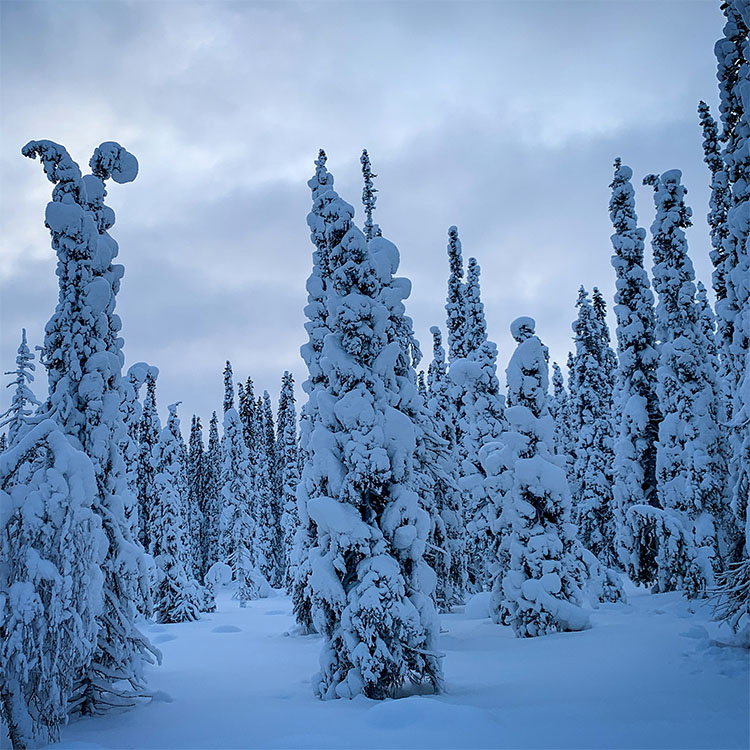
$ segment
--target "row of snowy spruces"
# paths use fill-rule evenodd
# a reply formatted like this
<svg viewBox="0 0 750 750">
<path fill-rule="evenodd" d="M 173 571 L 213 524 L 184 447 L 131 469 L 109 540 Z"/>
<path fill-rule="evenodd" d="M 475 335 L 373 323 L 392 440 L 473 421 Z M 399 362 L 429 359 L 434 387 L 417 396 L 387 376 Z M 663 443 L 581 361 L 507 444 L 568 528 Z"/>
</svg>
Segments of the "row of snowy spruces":
<svg viewBox="0 0 750 750">
<path fill-rule="evenodd" d="M 368 153 L 362 153 L 364 228 L 355 225 L 353 208 L 336 193 L 321 150 L 310 182 L 313 204 L 308 220 L 315 251 L 308 285 L 305 402 L 298 437 L 291 375 L 284 374 L 276 426 L 268 395 L 256 400 L 251 380 L 235 389 L 227 362 L 222 436 L 214 414 L 205 451 L 199 421 L 194 416 L 189 444 L 184 446 L 174 404 L 162 430 L 156 410 L 156 368 L 138 363 L 124 376 L 120 321 L 114 310 L 123 267 L 113 263 L 118 246 L 108 233 L 115 215 L 105 204 L 105 181 L 128 182 L 137 175 L 137 161 L 115 142 L 96 148 L 85 177 L 61 145 L 32 141 L 22 151 L 41 160 L 54 189 L 45 217 L 58 258 L 59 302 L 45 333 L 43 356 L 49 395 L 38 405 L 29 387 L 33 362 L 24 337 L 18 354 L 14 397 L 0 461 L 3 512 L 0 569 L 0 703 L 14 749 L 56 736 L 70 713 L 95 714 L 145 697 L 144 666 L 160 657 L 138 628 L 139 618 L 178 623 L 212 608 L 215 587 L 230 577 L 241 605 L 279 586 L 290 591 L 301 632 L 319 631 L 325 643 L 315 686 L 321 698 L 394 695 L 406 683 L 442 684 L 436 612 L 462 603 L 471 592 L 491 590 L 490 615 L 523 637 L 586 628 L 590 606 L 622 598 L 621 572 L 657 591 L 681 590 L 698 597 L 720 586 L 719 614 L 738 631 L 748 630 L 748 477 L 750 458 L 750 184 L 750 128 L 742 94 L 750 89 L 747 0 L 727 3 L 725 37 L 717 43 L 722 127 L 700 106 L 705 152 L 712 179 L 711 228 L 716 321 L 704 288 L 695 282 L 684 233 L 691 219 L 679 170 L 645 178 L 655 195 L 652 277 L 644 270 L 644 231 L 637 226 L 631 170 L 616 160 L 610 207 L 616 278 L 617 356 L 612 352 L 603 295 L 580 291 L 566 387 L 558 366 L 548 383 L 548 354 L 528 316 L 510 325 L 516 343 L 502 390 L 496 371 L 497 348 L 488 338 L 475 259 L 465 272 L 458 231 L 448 230 L 447 356 L 437 327 L 432 329 L 434 355 L 426 373 L 418 370 L 421 354 L 404 306 L 411 283 L 396 276 L 400 255 L 373 221 L 376 193 Z"/>
</svg>

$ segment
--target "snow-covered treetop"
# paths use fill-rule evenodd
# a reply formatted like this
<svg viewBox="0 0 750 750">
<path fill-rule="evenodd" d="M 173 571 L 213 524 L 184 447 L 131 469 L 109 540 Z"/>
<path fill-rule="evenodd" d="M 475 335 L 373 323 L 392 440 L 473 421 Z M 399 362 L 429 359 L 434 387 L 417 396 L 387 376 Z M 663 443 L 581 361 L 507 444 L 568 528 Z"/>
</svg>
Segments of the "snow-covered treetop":
<svg viewBox="0 0 750 750">
<path fill-rule="evenodd" d="M 447 334 L 449 354 L 452 360 L 466 356 L 465 345 L 467 321 L 465 315 L 465 286 L 463 282 L 464 272 L 461 243 L 456 226 L 451 226 L 448 231 L 449 239 L 448 246 L 449 274 L 447 300 L 445 308 L 447 315 Z"/>
<path fill-rule="evenodd" d="M 535 333 L 535 321 L 533 318 L 526 316 L 521 316 L 512 321 L 510 328 L 513 339 L 520 343 L 524 341 Z"/>
<path fill-rule="evenodd" d="M 227 359 L 224 372 L 224 395 L 223 410 L 225 413 L 234 406 L 234 391 L 231 362 Z"/>
<path fill-rule="evenodd" d="M 381 234 L 380 226 L 373 223 L 373 214 L 377 198 L 376 196 L 377 190 L 374 186 L 373 180 L 377 175 L 372 172 L 371 164 L 368 152 L 364 149 L 361 156 L 362 171 L 364 182 L 362 198 L 366 218 L 364 224 L 365 236 L 368 241 Z"/>
<path fill-rule="evenodd" d="M 9 425 L 7 439 L 10 445 L 14 443 L 25 420 L 33 411 L 26 406 L 38 406 L 40 402 L 35 397 L 29 386 L 34 380 L 33 370 L 35 370 L 34 357 L 27 345 L 26 329 L 23 328 L 21 342 L 17 350 L 16 363 L 16 370 L 6 372 L 5 375 L 15 375 L 15 379 L 6 385 L 15 388 L 10 407 L 0 416 L 4 421 L 0 422 L 0 428 Z"/>
<path fill-rule="evenodd" d="M 465 342 L 465 351 L 467 356 L 477 351 L 487 340 L 487 330 L 483 304 L 481 300 L 480 281 L 480 268 L 476 258 L 469 258 L 465 296 L 466 323 Z"/>
</svg>

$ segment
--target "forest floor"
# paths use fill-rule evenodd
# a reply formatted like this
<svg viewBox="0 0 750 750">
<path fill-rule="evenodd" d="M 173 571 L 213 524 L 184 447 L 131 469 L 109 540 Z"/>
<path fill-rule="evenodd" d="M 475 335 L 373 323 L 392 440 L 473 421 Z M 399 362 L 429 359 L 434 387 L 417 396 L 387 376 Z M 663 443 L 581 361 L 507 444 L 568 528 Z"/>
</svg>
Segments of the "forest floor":
<svg viewBox="0 0 750 750">
<path fill-rule="evenodd" d="M 678 594 L 652 595 L 632 590 L 628 604 L 604 605 L 593 614 L 591 630 L 518 640 L 510 628 L 494 625 L 486 615 L 486 595 L 478 595 L 461 611 L 441 616 L 446 690 L 442 696 L 418 695 L 379 702 L 364 699 L 321 702 L 312 694 L 311 677 L 317 668 L 320 637 L 295 635 L 290 600 L 282 596 L 252 602 L 244 610 L 223 591 L 216 611 L 193 623 L 148 626 L 148 635 L 163 652 L 163 666 L 150 668 L 149 686 L 156 693 L 153 701 L 117 715 L 77 720 L 63 729 L 61 748 L 411 748 L 743 748 L 750 746 L 749 651 L 719 644 L 706 603 L 689 603 Z"/>
</svg>

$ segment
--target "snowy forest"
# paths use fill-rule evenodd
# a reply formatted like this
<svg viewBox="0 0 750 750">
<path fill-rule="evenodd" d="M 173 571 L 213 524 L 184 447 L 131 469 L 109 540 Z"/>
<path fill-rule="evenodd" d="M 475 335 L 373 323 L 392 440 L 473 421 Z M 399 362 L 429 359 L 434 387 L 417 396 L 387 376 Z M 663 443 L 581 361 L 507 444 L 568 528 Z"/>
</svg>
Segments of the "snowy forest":
<svg viewBox="0 0 750 750">
<path fill-rule="evenodd" d="M 488 326 L 480 286 L 504 283 L 481 276 L 479 259 L 465 256 L 458 227 L 447 227 L 443 320 L 430 321 L 431 342 L 419 342 L 406 306 L 412 282 L 398 273 L 402 252 L 378 225 L 376 156 L 363 149 L 357 209 L 337 192 L 327 152 L 312 154 L 308 223 L 312 269 L 299 302 L 305 306 L 304 383 L 279 371 L 277 393 L 256 390 L 252 372 L 238 372 L 228 360 L 213 363 L 225 395 L 211 414 L 191 415 L 159 400 L 159 375 L 171 362 L 124 364 L 127 323 L 115 310 L 124 273 L 107 192 L 137 179 L 137 157 L 113 140 L 97 146 L 84 170 L 58 142 L 32 139 L 20 150 L 54 186 L 43 217 L 57 261 L 58 298 L 39 343 L 19 331 L 16 364 L 6 363 L 11 402 L 0 421 L 0 746 L 21 750 L 69 740 L 75 747 L 140 747 L 146 739 L 129 731 L 152 720 L 154 706 L 174 707 L 171 722 L 186 721 L 178 702 L 161 690 L 160 673 L 185 683 L 215 634 L 259 628 L 270 660 L 258 671 L 242 669 L 249 655 L 232 645 L 226 683 L 249 681 L 261 695 L 269 673 L 289 674 L 313 700 L 268 709 L 267 729 L 242 728 L 242 702 L 231 710 L 235 723 L 221 735 L 150 735 L 148 747 L 504 747 L 509 746 L 746 747 L 750 624 L 750 1 L 726 0 L 724 30 L 716 45 L 719 110 L 696 102 L 710 201 L 708 217 L 693 215 L 680 169 L 636 176 L 625 155 L 613 159 L 610 188 L 611 277 L 577 294 L 568 362 L 553 362 L 534 317 L 525 314 L 506 322 L 516 346 L 502 362 Z M 666 718 L 613 738 L 624 697 L 640 691 L 638 670 L 589 737 L 550 734 L 530 741 L 504 710 L 518 669 L 545 681 L 545 661 L 570 649 L 571 659 L 609 659 L 632 626 L 620 624 L 636 611 L 643 634 L 668 641 L 685 631 L 702 649 L 692 671 L 718 703 L 679 734 Z M 484 670 L 508 670 L 503 690 L 477 702 L 447 703 L 460 681 L 450 659 L 473 644 L 485 644 L 460 680 L 482 684 Z M 692 223 L 706 222 L 712 278 L 697 280 L 685 231 Z M 652 188 L 654 217 L 647 234 L 637 215 L 635 185 Z M 677 671 L 663 687 L 663 703 L 680 703 Z M 602 682 L 587 686 L 591 711 L 608 696 Z M 551 709 L 550 725 L 562 709 L 533 704 L 522 725 Z M 431 733 L 445 715 L 460 730 Z M 276 744 L 275 733 L 287 721 L 298 726 Z M 502 659 L 484 664 L 491 650 L 502 641 Z M 168 651 L 174 638 L 188 650 L 180 656 Z M 677 625 L 653 624 L 667 610 Z M 491 706 L 503 720 L 480 713 Z M 297 658 L 310 668 L 297 674 Z"/>
</svg>

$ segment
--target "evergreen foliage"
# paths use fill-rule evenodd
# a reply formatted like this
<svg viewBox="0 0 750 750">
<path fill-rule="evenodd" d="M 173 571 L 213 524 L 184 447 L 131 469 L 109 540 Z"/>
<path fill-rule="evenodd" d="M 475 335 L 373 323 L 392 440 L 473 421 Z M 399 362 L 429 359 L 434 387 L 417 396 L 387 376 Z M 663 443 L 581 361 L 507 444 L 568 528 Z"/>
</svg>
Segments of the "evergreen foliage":
<svg viewBox="0 0 750 750">
<path fill-rule="evenodd" d="M 28 348 L 25 329 L 23 329 L 21 342 L 18 347 L 16 359 L 16 370 L 4 373 L 8 375 L 15 375 L 15 380 L 7 385 L 7 387 L 16 387 L 9 407 L 4 413 L 0 414 L 0 427 L 7 427 L 7 440 L 9 445 L 13 445 L 26 426 L 28 417 L 32 414 L 31 406 L 40 406 L 29 385 L 34 381 L 33 370 L 35 370 L 34 357 Z"/>
</svg>

